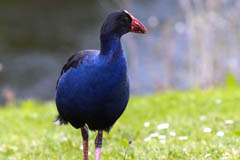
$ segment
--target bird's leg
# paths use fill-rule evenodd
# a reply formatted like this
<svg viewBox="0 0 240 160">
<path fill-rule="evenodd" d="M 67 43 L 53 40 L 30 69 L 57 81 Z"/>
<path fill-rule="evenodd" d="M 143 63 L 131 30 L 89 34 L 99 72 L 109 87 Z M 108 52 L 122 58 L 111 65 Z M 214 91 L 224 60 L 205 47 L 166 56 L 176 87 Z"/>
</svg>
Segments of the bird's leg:
<svg viewBox="0 0 240 160">
<path fill-rule="evenodd" d="M 88 128 L 85 126 L 81 128 L 81 130 L 83 141 L 83 160 L 88 160 L 88 135 L 89 137 L 88 132 Z"/>
<path fill-rule="evenodd" d="M 102 145 L 103 131 L 104 130 L 100 130 L 99 129 L 98 134 L 95 140 L 95 160 L 100 160 L 101 151 Z"/>
</svg>

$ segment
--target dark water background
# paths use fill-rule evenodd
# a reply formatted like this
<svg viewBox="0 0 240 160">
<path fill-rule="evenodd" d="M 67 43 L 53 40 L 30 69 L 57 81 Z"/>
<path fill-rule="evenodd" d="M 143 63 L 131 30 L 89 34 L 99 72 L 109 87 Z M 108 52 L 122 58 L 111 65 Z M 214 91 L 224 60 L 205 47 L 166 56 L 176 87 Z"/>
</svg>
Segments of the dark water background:
<svg viewBox="0 0 240 160">
<path fill-rule="evenodd" d="M 98 49 L 100 44 L 99 39 L 99 30 L 103 21 L 105 16 L 110 12 L 117 9 L 127 9 L 145 24 L 149 31 L 148 35 L 138 35 L 130 34 L 123 37 L 123 45 L 128 57 L 130 81 L 131 81 L 131 89 L 133 94 L 151 93 L 168 89 L 182 89 L 184 90 L 196 87 L 206 88 L 223 84 L 227 74 L 231 73 L 239 79 L 239 62 L 240 58 L 239 51 L 239 23 L 232 19 L 239 14 L 239 2 L 233 0 L 226 2 L 217 2 L 210 4 L 201 0 L 160 0 L 150 0 L 146 1 L 142 0 L 98 1 L 91 0 L 71 1 L 53 1 L 4 0 L 0 2 L 0 92 L 6 89 L 10 90 L 15 94 L 18 99 L 34 98 L 46 100 L 54 98 L 55 85 L 62 66 L 66 61 L 69 56 L 82 49 Z"/>
</svg>

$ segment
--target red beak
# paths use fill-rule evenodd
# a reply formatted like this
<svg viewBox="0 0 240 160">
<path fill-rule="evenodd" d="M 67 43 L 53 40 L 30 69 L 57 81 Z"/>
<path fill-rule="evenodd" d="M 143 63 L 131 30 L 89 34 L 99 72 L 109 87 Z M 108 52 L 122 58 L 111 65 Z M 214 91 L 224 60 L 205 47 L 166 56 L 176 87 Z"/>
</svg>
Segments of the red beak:
<svg viewBox="0 0 240 160">
<path fill-rule="evenodd" d="M 130 17 L 132 17 L 132 21 L 131 28 L 130 32 L 138 33 L 145 34 L 147 33 L 147 29 L 146 28 L 139 20 L 132 16 Z"/>
</svg>

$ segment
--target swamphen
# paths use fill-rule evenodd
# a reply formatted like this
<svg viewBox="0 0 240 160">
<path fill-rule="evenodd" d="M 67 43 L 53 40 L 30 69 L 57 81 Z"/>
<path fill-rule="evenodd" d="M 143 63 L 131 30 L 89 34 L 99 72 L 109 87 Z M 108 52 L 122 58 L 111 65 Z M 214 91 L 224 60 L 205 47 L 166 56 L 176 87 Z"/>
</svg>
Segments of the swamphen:
<svg viewBox="0 0 240 160">
<path fill-rule="evenodd" d="M 121 45 L 121 36 L 129 32 L 142 33 L 146 33 L 146 29 L 142 23 L 131 15 L 128 11 L 122 10 L 124 11 L 115 11 L 108 15 L 103 24 L 100 32 L 101 48 L 100 50 L 83 50 L 70 57 L 67 62 L 63 67 L 57 83 L 56 92 L 56 103 L 59 115 L 57 120 L 62 124 L 66 124 L 69 122 L 73 127 L 81 129 L 83 140 L 83 159 L 88 160 L 88 128 L 91 130 L 99 130 L 95 142 L 95 159 L 100 160 L 100 156 L 101 152 L 103 131 L 109 131 L 116 121 L 121 116 L 127 105 L 129 97 L 129 85 L 127 71 L 126 57 Z"/>
</svg>

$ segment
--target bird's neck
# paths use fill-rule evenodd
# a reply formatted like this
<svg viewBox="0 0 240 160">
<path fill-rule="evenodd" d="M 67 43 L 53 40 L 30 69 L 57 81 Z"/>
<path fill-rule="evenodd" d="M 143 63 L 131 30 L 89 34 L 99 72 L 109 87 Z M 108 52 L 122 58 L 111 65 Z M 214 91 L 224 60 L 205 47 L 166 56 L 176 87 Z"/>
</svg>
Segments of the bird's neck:
<svg viewBox="0 0 240 160">
<path fill-rule="evenodd" d="M 121 53 L 122 55 L 122 48 L 120 38 L 122 38 L 118 35 L 101 35 L 100 39 L 101 41 L 101 50 L 100 54 L 106 56 L 115 57 L 120 55 Z"/>
</svg>

